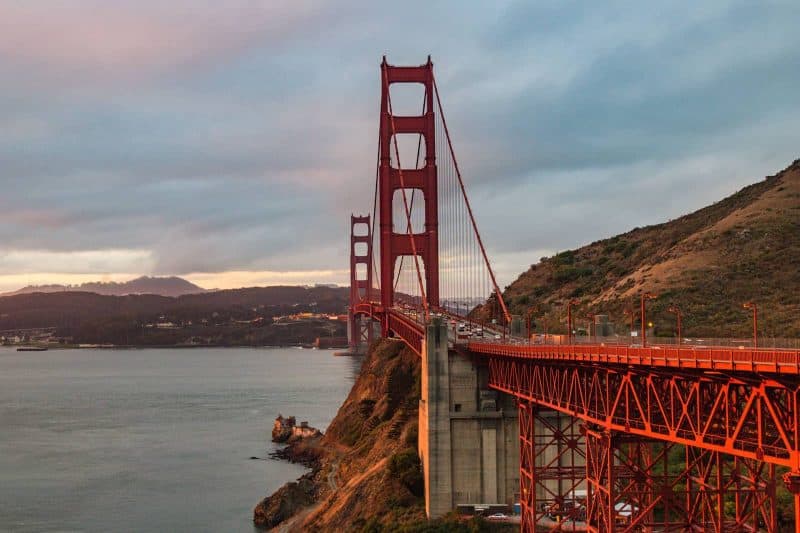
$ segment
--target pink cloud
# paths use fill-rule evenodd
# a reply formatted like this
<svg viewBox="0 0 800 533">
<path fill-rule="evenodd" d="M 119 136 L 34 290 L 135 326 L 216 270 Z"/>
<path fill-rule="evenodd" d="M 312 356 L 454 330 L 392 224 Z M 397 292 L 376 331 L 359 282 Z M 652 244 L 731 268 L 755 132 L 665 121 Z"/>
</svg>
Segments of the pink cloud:
<svg viewBox="0 0 800 533">
<path fill-rule="evenodd" d="M 277 45 L 320 15 L 320 3 L 312 1 L 244 1 L 220 3 L 177 0 L 166 2 L 111 2 L 96 0 L 50 2 L 0 1 L 0 61 L 27 72 L 66 74 L 104 79 L 124 79 L 160 72 L 175 67 L 207 61 L 262 42 Z"/>
</svg>

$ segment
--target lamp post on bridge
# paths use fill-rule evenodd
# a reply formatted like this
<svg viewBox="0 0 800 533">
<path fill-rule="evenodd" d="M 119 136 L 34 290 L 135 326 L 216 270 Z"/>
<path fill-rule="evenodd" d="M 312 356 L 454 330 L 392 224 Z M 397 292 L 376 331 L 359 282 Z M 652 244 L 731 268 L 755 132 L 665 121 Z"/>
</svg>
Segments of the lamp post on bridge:
<svg viewBox="0 0 800 533">
<path fill-rule="evenodd" d="M 752 310 L 753 314 L 753 342 L 754 348 L 758 348 L 757 333 L 757 322 L 758 318 L 757 307 L 756 303 L 752 302 L 748 302 L 743 304 L 743 308 Z"/>
<path fill-rule="evenodd" d="M 532 314 L 536 309 L 535 305 L 529 308 L 529 309 L 526 316 L 526 320 L 527 336 L 528 344 L 530 344 L 531 336 L 531 318 Z"/>
<path fill-rule="evenodd" d="M 646 330 L 647 326 L 646 317 L 646 301 L 656 299 L 657 297 L 656 295 L 649 293 L 641 293 L 641 301 L 640 305 L 641 309 L 641 323 L 642 343 L 642 347 L 646 347 Z"/>
<path fill-rule="evenodd" d="M 567 304 L 568 318 L 568 344 L 572 344 L 573 331 L 572 312 L 572 305 L 578 305 L 579 301 L 575 299 L 570 299 Z"/>
<path fill-rule="evenodd" d="M 631 309 L 626 309 L 624 310 L 623 311 L 624 315 L 629 316 L 630 316 L 630 321 L 629 340 L 634 330 L 634 328 L 635 312 Z"/>
<path fill-rule="evenodd" d="M 596 315 L 593 313 L 591 313 L 586 317 L 589 322 L 589 328 L 587 333 L 589 337 L 592 342 L 596 342 L 597 333 L 596 329 L 595 318 Z"/>
<path fill-rule="evenodd" d="M 682 314 L 679 308 L 674 305 L 668 307 L 668 311 L 676 315 L 677 325 L 677 346 L 680 347 L 681 345 L 681 339 L 682 337 L 681 332 Z"/>
</svg>

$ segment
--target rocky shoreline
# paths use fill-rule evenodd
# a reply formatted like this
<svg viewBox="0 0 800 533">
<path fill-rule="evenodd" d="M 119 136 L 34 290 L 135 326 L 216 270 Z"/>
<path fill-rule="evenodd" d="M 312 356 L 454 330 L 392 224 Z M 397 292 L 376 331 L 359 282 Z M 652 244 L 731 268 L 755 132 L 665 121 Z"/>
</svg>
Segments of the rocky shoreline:
<svg viewBox="0 0 800 533">
<path fill-rule="evenodd" d="M 254 525 L 261 528 L 273 528 L 290 518 L 303 509 L 313 504 L 318 498 L 318 487 L 315 479 L 321 467 L 320 459 L 322 452 L 321 442 L 323 435 L 318 429 L 309 426 L 306 421 L 297 425 L 295 416 L 283 417 L 280 413 L 274 422 L 272 432 L 272 442 L 287 445 L 269 454 L 270 458 L 304 465 L 312 470 L 295 481 L 284 484 L 279 490 L 259 503 L 254 510 Z"/>
<path fill-rule="evenodd" d="M 274 528 L 278 531 L 359 531 L 367 527 L 424 521 L 424 503 L 420 489 L 421 471 L 416 451 L 419 392 L 419 359 L 398 341 L 381 340 L 374 345 L 366 356 L 360 373 L 348 396 L 324 434 L 290 417 L 279 416 L 273 425 L 273 438 L 287 446 L 273 453 L 272 457 L 303 464 L 312 470 L 295 481 L 288 483 L 256 505 L 253 516 L 254 524 L 260 528 Z"/>
</svg>

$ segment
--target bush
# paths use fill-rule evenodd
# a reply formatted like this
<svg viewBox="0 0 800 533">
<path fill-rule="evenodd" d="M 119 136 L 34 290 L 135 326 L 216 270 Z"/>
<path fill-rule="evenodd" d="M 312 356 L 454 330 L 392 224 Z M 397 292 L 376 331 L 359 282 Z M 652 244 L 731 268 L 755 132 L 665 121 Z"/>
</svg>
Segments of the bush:
<svg viewBox="0 0 800 533">
<path fill-rule="evenodd" d="M 415 448 L 408 448 L 395 454 L 390 458 L 388 466 L 389 472 L 391 476 L 397 479 L 415 496 L 420 497 L 424 494 L 424 480 L 420 461 L 417 452 Z"/>
<path fill-rule="evenodd" d="M 553 259 L 556 265 L 560 266 L 561 265 L 571 265 L 575 263 L 575 255 L 574 251 L 568 250 L 555 255 Z"/>
<path fill-rule="evenodd" d="M 589 276 L 593 273 L 593 269 L 586 267 L 561 267 L 555 271 L 553 277 L 556 282 L 562 283 L 576 280 L 582 277 Z"/>
</svg>

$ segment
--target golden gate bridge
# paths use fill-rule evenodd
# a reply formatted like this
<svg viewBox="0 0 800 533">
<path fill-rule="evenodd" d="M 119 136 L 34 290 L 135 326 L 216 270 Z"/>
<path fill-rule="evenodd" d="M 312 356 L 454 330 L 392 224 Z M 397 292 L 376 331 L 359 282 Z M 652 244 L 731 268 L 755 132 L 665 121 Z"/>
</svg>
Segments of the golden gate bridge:
<svg viewBox="0 0 800 533">
<path fill-rule="evenodd" d="M 577 342 L 571 335 L 557 343 L 533 344 L 505 304 L 479 232 L 454 151 L 430 57 L 423 66 L 398 66 L 381 63 L 381 101 L 374 199 L 371 214 L 351 217 L 351 269 L 350 338 L 353 346 L 371 341 L 375 323 L 384 337 L 397 337 L 424 359 L 429 323 L 449 323 L 448 349 L 488 367 L 488 387 L 515 397 L 519 419 L 519 493 L 522 531 L 534 531 L 549 509 L 539 499 L 563 505 L 565 519 L 552 527 L 569 531 L 580 520 L 589 531 L 778 531 L 776 488 L 781 482 L 794 494 L 795 530 L 800 531 L 800 350 L 726 346 L 648 345 L 643 335 L 636 346 L 621 342 Z M 420 115 L 395 115 L 392 87 L 413 83 L 424 88 Z M 401 164 L 400 138 L 412 137 L 411 166 Z M 584 507 L 564 505 L 581 485 L 587 487 Z M 491 304 L 490 323 L 477 325 L 478 317 Z M 546 447 L 556 447 L 558 454 L 545 454 Z M 561 420 L 553 427 L 552 412 Z M 548 481 L 558 479 L 557 490 Z"/>
</svg>

